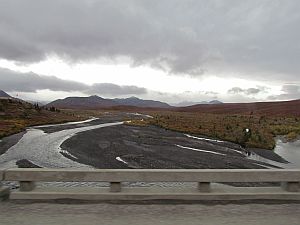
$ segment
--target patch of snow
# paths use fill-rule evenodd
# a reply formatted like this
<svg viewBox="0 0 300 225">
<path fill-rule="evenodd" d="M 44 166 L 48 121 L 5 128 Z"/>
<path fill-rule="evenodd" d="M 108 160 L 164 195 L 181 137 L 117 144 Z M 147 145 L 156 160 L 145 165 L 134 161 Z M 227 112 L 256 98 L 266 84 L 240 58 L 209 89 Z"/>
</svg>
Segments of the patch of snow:
<svg viewBox="0 0 300 225">
<path fill-rule="evenodd" d="M 213 154 L 226 156 L 226 154 L 216 152 L 212 151 L 198 149 L 184 146 L 179 145 L 175 144 L 175 146 L 180 147 L 178 148 L 189 149 L 190 150 L 202 152 L 209 153 Z"/>
<path fill-rule="evenodd" d="M 116 157 L 116 161 L 117 160 L 124 163 L 128 165 L 128 163 L 119 157 Z"/>
<path fill-rule="evenodd" d="M 224 141 L 212 139 L 199 137 L 194 136 L 186 134 L 184 135 L 190 138 L 201 140 L 207 141 L 220 143 L 224 143 Z"/>
</svg>

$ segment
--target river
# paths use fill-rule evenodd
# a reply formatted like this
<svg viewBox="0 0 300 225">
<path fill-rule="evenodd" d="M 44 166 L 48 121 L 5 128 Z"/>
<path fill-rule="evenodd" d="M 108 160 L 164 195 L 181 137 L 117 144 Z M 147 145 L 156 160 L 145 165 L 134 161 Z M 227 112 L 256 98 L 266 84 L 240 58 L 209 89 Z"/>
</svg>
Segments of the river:
<svg viewBox="0 0 300 225">
<path fill-rule="evenodd" d="M 276 145 L 274 152 L 282 157 L 286 160 L 290 162 L 291 163 L 286 164 L 285 168 L 296 168 L 300 169 L 300 140 L 298 140 L 291 142 L 285 142 L 281 139 L 283 138 L 277 138 Z"/>
<path fill-rule="evenodd" d="M 51 133 L 46 133 L 39 128 L 46 127 L 44 126 L 38 126 L 27 129 L 27 131 L 18 142 L 18 143 L 8 149 L 4 154 L 0 155 L 0 168 L 10 168 L 17 167 L 16 162 L 22 159 L 26 159 L 38 166 L 49 168 L 65 168 L 69 167 L 76 168 L 94 168 L 90 166 L 76 162 L 72 158 L 76 159 L 77 158 L 68 152 L 60 148 L 60 146 L 64 141 L 81 132 L 111 126 L 121 125 L 124 122 L 114 122 L 112 123 L 106 123 L 63 130 Z M 274 152 L 286 160 L 291 163 L 279 163 L 262 157 L 254 153 L 249 156 L 248 158 L 283 168 L 300 168 L 300 140 L 292 142 L 284 142 L 282 138 L 278 137 L 276 140 L 277 145 Z M 85 123 L 94 120 L 94 119 L 74 123 L 74 124 L 81 123 Z M 191 148 L 180 146 L 192 150 L 196 150 Z M 215 154 L 222 154 L 220 153 L 212 152 Z M 54 125 L 46 125 L 50 127 Z M 208 141 L 212 139 L 204 139 Z M 63 155 L 68 155 L 68 158 Z M 188 135 L 188 137 L 195 137 Z M 203 138 L 196 138 L 202 140 Z"/>
<path fill-rule="evenodd" d="M 52 133 L 46 133 L 39 129 L 35 128 L 29 128 L 17 144 L 8 149 L 5 153 L 0 156 L 0 168 L 11 168 L 16 167 L 16 162 L 22 159 L 26 159 L 38 166 L 42 167 L 51 168 L 66 168 L 70 167 L 75 168 L 90 168 L 92 167 L 76 162 L 65 157 L 60 153 L 69 154 L 60 148 L 60 146 L 64 141 L 78 133 L 83 132 L 89 130 L 118 125 L 123 124 L 123 122 L 116 122 L 114 123 L 108 123 L 71 129 L 64 130 Z"/>
</svg>

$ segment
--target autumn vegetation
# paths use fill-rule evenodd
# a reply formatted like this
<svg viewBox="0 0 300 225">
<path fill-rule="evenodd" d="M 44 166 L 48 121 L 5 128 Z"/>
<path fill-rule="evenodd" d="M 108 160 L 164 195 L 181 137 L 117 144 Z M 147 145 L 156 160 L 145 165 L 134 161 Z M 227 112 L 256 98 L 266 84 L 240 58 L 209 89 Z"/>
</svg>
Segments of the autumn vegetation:
<svg viewBox="0 0 300 225">
<path fill-rule="evenodd" d="M 289 117 L 285 116 L 271 116 L 257 115 L 235 114 L 216 114 L 180 112 L 165 112 L 156 112 L 151 114 L 154 118 L 141 121 L 132 121 L 129 125 L 155 125 L 167 129 L 191 134 L 202 135 L 218 139 L 230 141 L 239 144 L 244 147 L 271 149 L 275 148 L 275 136 L 280 135 L 285 135 L 288 140 L 294 140 L 300 133 L 300 118 L 293 116 Z"/>
<path fill-rule="evenodd" d="M 0 98 L 0 138 L 22 131 L 27 127 L 36 125 L 49 124 L 61 123 L 71 121 L 77 121 L 82 120 L 87 118 L 87 115 L 74 113 L 75 112 L 64 111 L 57 109 L 54 107 L 45 108 L 47 107 L 41 107 L 37 104 L 31 104 L 27 102 L 21 100 L 9 98 Z"/>
<path fill-rule="evenodd" d="M 275 148 L 275 137 L 279 135 L 285 136 L 288 141 L 296 139 L 300 134 L 300 117 L 297 109 L 292 111 L 297 113 L 280 115 L 279 112 L 276 116 L 273 109 L 273 114 L 265 113 L 260 114 L 246 111 L 239 113 L 229 113 L 225 110 L 224 112 L 210 113 L 198 111 L 192 112 L 175 111 L 174 109 L 165 111 L 153 110 L 148 110 L 144 114 L 151 114 L 154 118 L 149 118 L 133 120 L 125 124 L 139 126 L 147 126 L 152 125 L 175 131 L 191 134 L 200 135 L 233 142 L 239 144 L 244 147 L 271 149 Z M 31 104 L 22 100 L 7 98 L 0 98 L 0 138 L 6 136 L 19 132 L 30 126 L 45 124 L 63 123 L 64 122 L 84 120 L 91 116 L 101 117 L 105 111 L 95 110 L 60 110 L 54 107 L 41 107 L 37 104 Z M 113 109 L 111 113 L 120 111 L 120 109 Z M 136 111 L 144 112 L 141 109 Z M 128 108 L 129 111 L 133 109 Z"/>
</svg>

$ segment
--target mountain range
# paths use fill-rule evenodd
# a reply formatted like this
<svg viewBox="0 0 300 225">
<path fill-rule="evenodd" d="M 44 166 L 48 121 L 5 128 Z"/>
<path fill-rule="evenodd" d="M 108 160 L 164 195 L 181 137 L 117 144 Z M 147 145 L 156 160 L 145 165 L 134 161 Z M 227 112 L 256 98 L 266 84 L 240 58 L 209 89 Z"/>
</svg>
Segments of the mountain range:
<svg viewBox="0 0 300 225">
<path fill-rule="evenodd" d="M 270 115 L 287 115 L 300 116 L 300 99 L 288 101 L 266 102 L 240 103 L 225 103 L 215 100 L 208 102 L 200 102 L 200 104 L 194 104 L 189 106 L 175 107 L 163 102 L 151 100 L 145 100 L 134 97 L 126 98 L 107 99 L 94 95 L 95 96 L 83 97 L 68 97 L 64 99 L 58 99 L 46 105 L 48 107 L 53 106 L 58 108 L 75 109 L 104 109 L 129 110 L 139 110 L 154 109 L 182 112 L 212 113 L 215 114 L 247 114 Z M 0 98 L 12 98 L 12 97 L 0 89 Z"/>
<path fill-rule="evenodd" d="M 166 103 L 158 101 L 150 100 L 145 100 L 134 97 L 126 98 L 107 99 L 94 95 L 93 96 L 85 97 L 68 97 L 64 99 L 59 99 L 49 103 L 45 106 L 53 106 L 58 108 L 79 109 L 97 109 L 114 107 L 121 106 L 130 106 L 144 108 L 170 108 L 171 106 Z"/>
<path fill-rule="evenodd" d="M 218 100 L 213 100 L 211 101 L 203 101 L 199 102 L 185 101 L 177 103 L 172 104 L 173 106 L 180 107 L 190 106 L 200 104 L 220 104 L 224 103 Z"/>
</svg>

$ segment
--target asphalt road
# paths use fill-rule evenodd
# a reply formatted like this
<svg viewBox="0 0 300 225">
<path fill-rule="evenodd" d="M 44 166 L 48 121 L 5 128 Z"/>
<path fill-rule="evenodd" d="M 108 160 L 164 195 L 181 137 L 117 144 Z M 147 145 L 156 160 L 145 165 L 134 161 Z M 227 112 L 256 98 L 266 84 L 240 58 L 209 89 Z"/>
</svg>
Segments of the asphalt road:
<svg viewBox="0 0 300 225">
<path fill-rule="evenodd" d="M 272 204 L 268 205 L 260 204 L 247 204 L 239 205 L 235 204 L 221 205 L 182 204 L 173 205 L 167 204 L 152 204 L 148 205 L 122 204 L 108 204 L 104 203 L 86 204 L 68 204 L 46 203 L 31 203 L 21 204 L 9 202 L 0 202 L 0 225 L 28 225 L 42 224 L 53 225 L 64 225 L 68 224 L 77 225 L 81 224 L 88 225 L 108 224 L 145 225 L 152 224 L 181 225 L 200 224 L 211 225 L 228 224 L 232 225 L 236 224 L 243 225 L 281 225 L 285 224 L 292 225 L 300 225 L 300 204 Z"/>
</svg>

